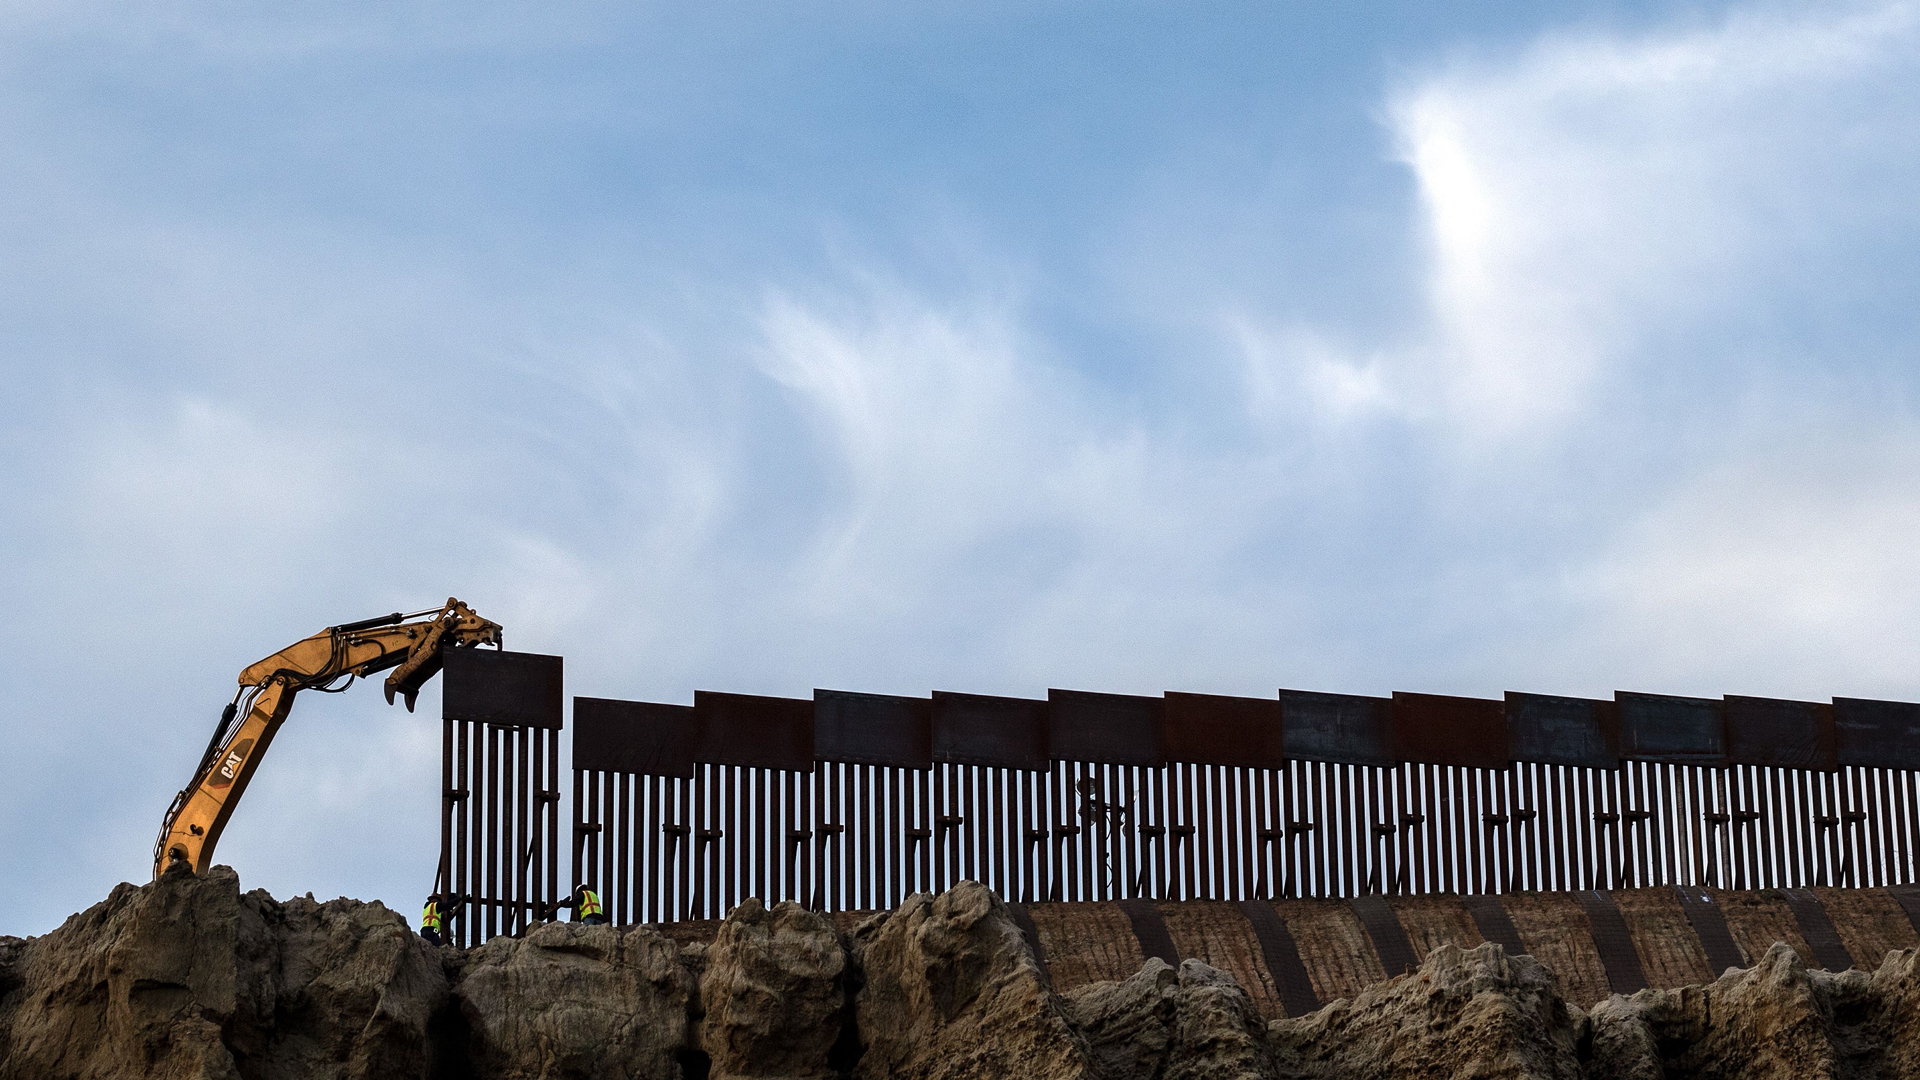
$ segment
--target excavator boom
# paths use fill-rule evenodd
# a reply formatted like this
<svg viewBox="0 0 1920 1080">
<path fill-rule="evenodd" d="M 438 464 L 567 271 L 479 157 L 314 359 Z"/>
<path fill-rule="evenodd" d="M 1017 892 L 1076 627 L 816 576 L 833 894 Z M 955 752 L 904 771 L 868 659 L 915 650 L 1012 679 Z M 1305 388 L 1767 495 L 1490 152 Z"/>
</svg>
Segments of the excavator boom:
<svg viewBox="0 0 1920 1080">
<path fill-rule="evenodd" d="M 155 850 L 155 877 L 177 862 L 202 873 L 209 867 L 216 841 L 299 691 L 309 689 L 327 692 L 342 690 L 355 679 L 391 669 L 384 686 L 389 704 L 400 694 L 410 712 L 421 686 L 440 670 L 445 648 L 501 644 L 501 626 L 479 616 L 452 597 L 443 607 L 409 615 L 400 613 L 327 628 L 246 668 L 239 676 L 240 691 L 226 708 L 191 782 L 175 798 L 166 815 Z"/>
</svg>

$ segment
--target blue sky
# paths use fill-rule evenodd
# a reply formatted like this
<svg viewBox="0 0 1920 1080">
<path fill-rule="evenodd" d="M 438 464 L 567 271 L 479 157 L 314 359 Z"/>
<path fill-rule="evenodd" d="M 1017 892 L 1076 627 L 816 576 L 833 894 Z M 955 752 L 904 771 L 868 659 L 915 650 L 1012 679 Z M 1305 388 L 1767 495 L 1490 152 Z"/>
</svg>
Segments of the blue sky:
<svg viewBox="0 0 1920 1080">
<path fill-rule="evenodd" d="M 324 7 L 24 3 L 0 6 L 0 571 L 7 769 L 0 818 L 19 847 L 0 887 L 0 933 L 37 933 L 146 870 L 152 836 L 243 666 L 326 624 L 460 596 L 506 626 L 509 646 L 566 655 L 570 692 L 687 702 L 695 688 L 806 695 L 815 685 L 888 692 L 1411 690 L 1919 697 L 1920 361 L 1920 10 L 1909 4 L 1349 4 L 736 4 L 721 12 L 651 5 Z M 437 801 L 437 696 L 410 717 L 368 691 L 299 705 L 219 849 L 249 887 L 415 903 L 430 883 Z"/>
</svg>

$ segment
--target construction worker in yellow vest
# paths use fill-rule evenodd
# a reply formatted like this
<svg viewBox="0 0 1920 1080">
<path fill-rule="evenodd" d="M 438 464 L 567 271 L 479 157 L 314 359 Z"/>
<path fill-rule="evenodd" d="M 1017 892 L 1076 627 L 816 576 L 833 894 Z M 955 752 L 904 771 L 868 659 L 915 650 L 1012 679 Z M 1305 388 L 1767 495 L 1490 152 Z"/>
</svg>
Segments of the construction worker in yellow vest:
<svg viewBox="0 0 1920 1080">
<path fill-rule="evenodd" d="M 428 897 L 420 920 L 420 936 L 430 944 L 437 946 L 443 943 L 441 934 L 443 923 L 439 894 L 435 893 Z"/>
<path fill-rule="evenodd" d="M 602 910 L 600 899 L 595 891 L 582 884 L 576 888 L 572 904 L 575 914 L 575 920 L 588 925 L 601 925 L 607 922 Z"/>
</svg>

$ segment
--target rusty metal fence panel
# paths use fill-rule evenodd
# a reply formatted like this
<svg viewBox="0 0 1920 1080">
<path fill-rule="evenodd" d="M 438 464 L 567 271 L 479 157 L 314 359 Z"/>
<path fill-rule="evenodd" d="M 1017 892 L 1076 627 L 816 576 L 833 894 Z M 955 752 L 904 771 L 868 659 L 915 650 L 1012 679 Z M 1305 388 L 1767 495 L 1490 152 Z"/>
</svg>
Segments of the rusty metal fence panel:
<svg viewBox="0 0 1920 1080">
<path fill-rule="evenodd" d="M 450 649 L 444 659 L 441 846 L 435 891 L 443 895 L 444 931 L 452 943 L 470 945 L 553 916 L 560 889 L 559 746 L 563 701 L 561 657 L 477 649 Z"/>
<path fill-rule="evenodd" d="M 1173 693 L 1157 698 L 1053 690 L 1045 700 L 942 693 L 914 698 L 820 690 L 809 700 L 698 693 L 692 707 L 576 699 L 574 879 L 599 889 L 611 918 L 622 923 L 718 917 L 749 895 L 830 910 L 878 909 L 973 878 L 1017 902 L 1614 890 L 1639 887 L 1789 888 L 1913 883 L 1920 822 L 1914 762 L 1870 759 L 1866 747 L 1920 730 L 1920 706 L 1840 700 L 1831 706 L 1747 698 L 1720 700 L 1620 693 L 1613 702 L 1515 693 L 1496 700 L 1405 694 L 1379 698 L 1283 691 L 1270 700 Z"/>
</svg>

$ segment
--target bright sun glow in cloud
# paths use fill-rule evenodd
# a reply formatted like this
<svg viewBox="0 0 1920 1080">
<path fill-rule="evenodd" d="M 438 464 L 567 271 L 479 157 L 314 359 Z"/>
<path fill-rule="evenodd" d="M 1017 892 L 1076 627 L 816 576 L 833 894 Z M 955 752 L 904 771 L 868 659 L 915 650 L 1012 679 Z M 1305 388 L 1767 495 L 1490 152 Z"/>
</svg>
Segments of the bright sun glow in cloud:
<svg viewBox="0 0 1920 1080">
<path fill-rule="evenodd" d="M 1772 276 L 1820 233 L 1843 238 L 1872 225 L 1833 193 L 1852 187 L 1849 199 L 1883 200 L 1920 177 L 1910 156 L 1888 157 L 1886 150 L 1911 143 L 1912 91 L 1884 96 L 1881 87 L 1910 80 L 1919 36 L 1913 7 L 1901 5 L 1836 15 L 1738 13 L 1716 28 L 1636 40 L 1590 35 L 1550 36 L 1508 67 L 1457 69 L 1406 90 L 1391 109 L 1394 132 L 1417 179 L 1430 237 L 1432 335 L 1423 372 L 1454 423 L 1479 435 L 1554 432 L 1616 383 L 1636 381 L 1677 359 L 1657 343 L 1665 332 L 1710 328 L 1729 314 L 1725 306 L 1781 288 Z M 1880 226 L 1911 227 L 1910 209 L 1893 210 Z"/>
</svg>

